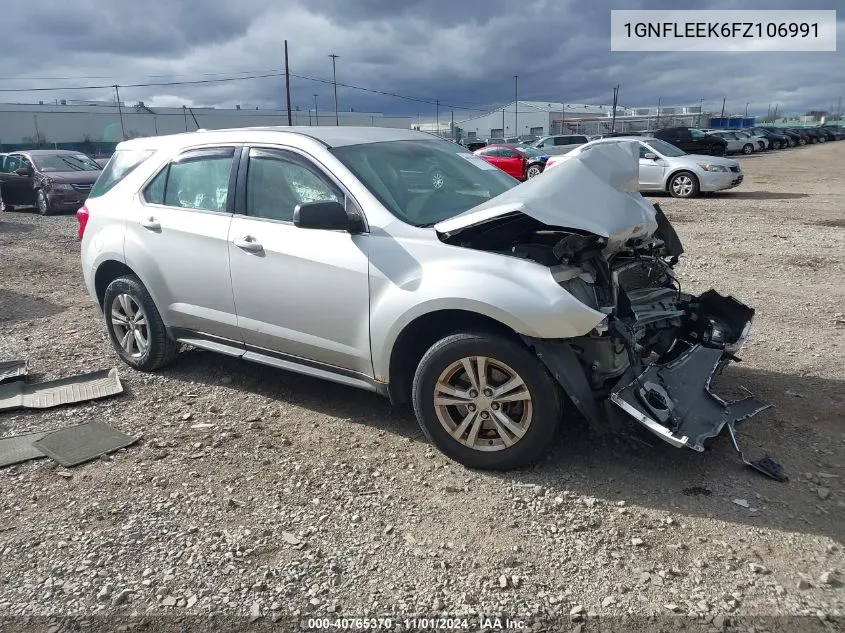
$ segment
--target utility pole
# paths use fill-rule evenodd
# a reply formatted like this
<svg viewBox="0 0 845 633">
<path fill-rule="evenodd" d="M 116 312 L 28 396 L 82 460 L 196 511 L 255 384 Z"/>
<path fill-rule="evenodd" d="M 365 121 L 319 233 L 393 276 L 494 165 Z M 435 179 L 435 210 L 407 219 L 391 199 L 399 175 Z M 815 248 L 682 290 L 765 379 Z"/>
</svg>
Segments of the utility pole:
<svg viewBox="0 0 845 633">
<path fill-rule="evenodd" d="M 450 132 L 450 136 L 453 140 L 455 136 L 454 119 L 454 112 L 452 109 L 451 114 Z"/>
<path fill-rule="evenodd" d="M 440 134 L 439 117 L 439 100 L 440 99 L 436 100 L 436 133 L 439 137 Z"/>
<path fill-rule="evenodd" d="M 617 110 L 618 97 L 619 85 L 613 89 L 613 107 L 611 129 L 611 133 L 615 133 L 616 108 Z"/>
<path fill-rule="evenodd" d="M 292 127 L 291 99 L 290 88 L 289 66 L 288 53 L 288 44 L 287 40 L 284 40 L 285 68 L 285 79 L 286 95 L 287 111 L 288 125 Z"/>
<path fill-rule="evenodd" d="M 562 135 L 564 134 L 565 126 L 565 103 L 562 103 L 562 116 L 560 126 L 560 134 Z"/>
<path fill-rule="evenodd" d="M 186 104 L 182 106 L 183 112 L 185 129 L 186 133 L 188 131 L 187 114 L 187 109 Z"/>
<path fill-rule="evenodd" d="M 514 118 L 515 123 L 514 130 L 514 136 L 520 136 L 519 132 L 518 121 L 518 75 L 514 75 L 515 83 L 515 92 L 514 111 L 515 109 Z"/>
<path fill-rule="evenodd" d="M 502 135 L 504 138 L 505 128 L 505 108 L 503 108 L 502 113 Z"/>
<path fill-rule="evenodd" d="M 40 132 L 38 126 L 37 115 L 32 115 L 34 116 L 34 120 L 36 135 L 36 145 L 40 150 L 41 144 L 41 139 Z"/>
<path fill-rule="evenodd" d="M 656 129 L 659 129 L 660 113 L 660 108 L 662 101 L 662 97 L 659 97 L 658 102 L 657 108 L 656 125 Z"/>
<path fill-rule="evenodd" d="M 703 98 L 700 98 L 700 102 L 699 109 L 697 127 L 701 128 L 701 119 L 703 112 Z"/>
<path fill-rule="evenodd" d="M 328 56 L 332 59 L 333 73 L 334 99 L 336 122 L 336 126 L 339 126 L 338 101 L 337 96 L 336 66 L 336 60 L 339 56 L 335 54 L 331 54 Z"/>
<path fill-rule="evenodd" d="M 314 97 L 315 109 L 315 125 L 319 127 L 319 119 L 318 110 L 317 99 L 318 95 L 316 93 L 312 96 Z"/>
<path fill-rule="evenodd" d="M 116 99 L 118 108 L 121 127 L 122 136 L 122 140 L 126 140 L 126 137 L 124 123 L 118 85 L 114 85 L 116 95 Z M 186 132 L 187 130 L 187 123 L 186 125 Z"/>
<path fill-rule="evenodd" d="M 747 102 L 745 108 L 745 114 L 744 118 L 747 119 L 748 117 L 748 107 L 750 104 L 750 102 Z M 745 125 L 744 121 L 743 123 L 743 127 Z"/>
<path fill-rule="evenodd" d="M 720 127 L 724 127 L 724 114 L 725 110 L 726 98 L 723 98 L 723 103 L 720 118 Z"/>
</svg>

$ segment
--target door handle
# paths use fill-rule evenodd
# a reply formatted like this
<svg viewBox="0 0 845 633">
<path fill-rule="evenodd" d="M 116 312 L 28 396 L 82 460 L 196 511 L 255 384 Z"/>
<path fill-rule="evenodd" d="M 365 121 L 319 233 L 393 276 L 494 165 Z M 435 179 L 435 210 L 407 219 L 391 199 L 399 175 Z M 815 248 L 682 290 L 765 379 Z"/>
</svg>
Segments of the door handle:
<svg viewBox="0 0 845 633">
<path fill-rule="evenodd" d="M 237 238 L 233 239 L 233 244 L 238 247 L 248 252 L 258 252 L 263 250 L 263 246 L 251 235 L 248 235 L 242 238 Z"/>
<path fill-rule="evenodd" d="M 155 217 L 151 216 L 140 221 L 140 223 L 143 227 L 153 231 L 161 229 L 161 225 L 156 219 Z"/>
</svg>

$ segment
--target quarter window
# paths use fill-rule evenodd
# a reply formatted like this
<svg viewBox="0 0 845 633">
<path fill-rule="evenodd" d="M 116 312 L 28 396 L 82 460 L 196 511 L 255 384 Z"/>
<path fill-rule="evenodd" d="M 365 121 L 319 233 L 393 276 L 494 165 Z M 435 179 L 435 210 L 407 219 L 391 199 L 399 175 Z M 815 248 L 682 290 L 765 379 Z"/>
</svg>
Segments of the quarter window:
<svg viewBox="0 0 845 633">
<path fill-rule="evenodd" d="M 315 167 L 297 154 L 284 151 L 259 149 L 255 148 L 250 150 L 246 187 L 246 214 L 250 216 L 292 222 L 295 207 L 300 204 L 328 201 L 344 202 L 344 194 Z"/>
</svg>

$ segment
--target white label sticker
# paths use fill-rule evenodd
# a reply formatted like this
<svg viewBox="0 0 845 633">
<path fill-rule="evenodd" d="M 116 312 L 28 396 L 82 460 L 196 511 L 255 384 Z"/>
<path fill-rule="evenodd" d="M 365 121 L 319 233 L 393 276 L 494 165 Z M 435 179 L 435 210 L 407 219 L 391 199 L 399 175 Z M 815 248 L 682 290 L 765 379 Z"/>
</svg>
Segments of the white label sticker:
<svg viewBox="0 0 845 633">
<path fill-rule="evenodd" d="M 499 168 L 491 164 L 479 157 L 473 154 L 460 152 L 458 155 L 481 169 L 496 170 Z"/>
</svg>

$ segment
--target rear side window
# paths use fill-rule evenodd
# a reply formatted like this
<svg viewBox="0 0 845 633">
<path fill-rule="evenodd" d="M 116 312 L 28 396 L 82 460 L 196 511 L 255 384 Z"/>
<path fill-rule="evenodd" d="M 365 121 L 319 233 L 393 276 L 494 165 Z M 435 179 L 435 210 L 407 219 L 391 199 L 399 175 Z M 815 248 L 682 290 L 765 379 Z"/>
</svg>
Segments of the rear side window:
<svg viewBox="0 0 845 633">
<path fill-rule="evenodd" d="M 214 211 L 226 211 L 234 152 L 234 148 L 226 147 L 190 151 L 182 155 L 159 172 L 148 185 L 143 193 L 144 200 L 149 203 L 181 208 Z"/>
<path fill-rule="evenodd" d="M 154 152 L 150 150 L 142 150 L 124 149 L 115 151 L 87 197 L 94 198 L 103 195 L 109 191 L 151 156 Z"/>
</svg>

